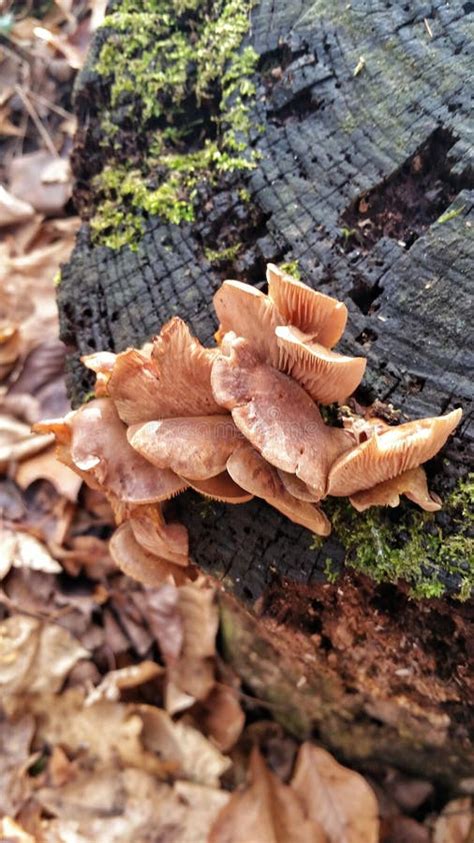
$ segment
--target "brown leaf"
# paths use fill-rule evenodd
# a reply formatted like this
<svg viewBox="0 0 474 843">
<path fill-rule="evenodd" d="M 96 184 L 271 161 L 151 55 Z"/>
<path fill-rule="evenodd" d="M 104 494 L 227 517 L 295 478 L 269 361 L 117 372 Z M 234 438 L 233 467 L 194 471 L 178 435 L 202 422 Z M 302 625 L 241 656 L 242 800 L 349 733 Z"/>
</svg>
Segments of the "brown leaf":
<svg viewBox="0 0 474 843">
<path fill-rule="evenodd" d="M 0 720 L 0 739 L 1 753 L 0 776 L 0 814 L 15 814 L 29 793 L 29 787 L 25 775 L 25 763 L 30 755 L 30 746 L 34 733 L 34 719 L 29 715 L 25 715 L 21 719 L 11 722 L 4 720 Z"/>
<path fill-rule="evenodd" d="M 0 834 L 2 841 L 6 841 L 9 843 L 36 843 L 35 838 L 25 831 L 15 820 L 7 816 L 0 819 Z"/>
<path fill-rule="evenodd" d="M 2 698 L 11 707 L 14 703 L 11 698 L 57 691 L 61 686 L 69 671 L 80 659 L 88 657 L 88 653 L 72 636 L 66 629 L 54 624 L 44 623 L 33 618 L 21 615 L 16 615 L 3 621 L 0 625 L 0 686 Z"/>
<path fill-rule="evenodd" d="M 36 211 L 52 216 L 61 213 L 71 194 L 72 187 L 70 176 L 66 181 L 56 178 L 52 182 L 47 174 L 58 170 L 58 158 L 47 151 L 41 150 L 13 159 L 8 169 L 9 183 L 11 193 L 20 200 L 30 203 Z M 64 176 L 64 165 L 61 165 L 62 171 L 62 179 Z"/>
<path fill-rule="evenodd" d="M 33 456 L 25 458 L 15 471 L 15 479 L 19 486 L 24 490 L 38 479 L 48 480 L 54 487 L 58 493 L 63 495 L 68 501 L 76 502 L 83 479 L 56 458 L 54 445 Z"/>
<path fill-rule="evenodd" d="M 29 202 L 19 199 L 15 196 L 7 191 L 4 187 L 0 185 L 0 227 L 27 220 L 33 217 L 35 212 L 33 207 Z"/>
<path fill-rule="evenodd" d="M 444 808 L 441 814 L 436 821 L 433 832 L 433 843 L 470 843 L 470 833 L 472 834 L 474 827 L 474 819 L 472 801 L 470 797 L 462 797 L 450 801 Z"/>
<path fill-rule="evenodd" d="M 123 689 L 134 688 L 155 678 L 163 672 L 163 668 L 154 662 L 150 661 L 143 661 L 138 664 L 108 672 L 98 686 L 92 689 L 89 693 L 85 701 L 85 705 L 91 705 L 103 699 L 113 701 L 120 700 L 120 691 Z"/>
<path fill-rule="evenodd" d="M 0 581 L 5 577 L 12 567 L 19 568 L 26 568 L 47 573 L 60 573 L 62 569 L 60 564 L 53 558 L 42 544 L 35 538 L 27 533 L 12 530 L 0 525 Z"/>
<path fill-rule="evenodd" d="M 379 836 L 379 827 L 377 801 L 371 788 L 361 775 L 340 765 L 326 750 L 304 742 L 298 753 L 294 775 L 291 784 L 300 797 L 305 808 L 307 815 L 323 828 L 330 843 L 377 843 Z"/>
<path fill-rule="evenodd" d="M 250 761 L 250 784 L 242 791 L 234 792 L 227 806 L 223 808 L 210 832 L 208 843 L 290 843 L 326 843 L 326 837 L 318 825 L 306 817 L 299 798 L 292 788 L 282 783 L 273 773 L 268 770 L 258 750 L 254 748 Z"/>
</svg>

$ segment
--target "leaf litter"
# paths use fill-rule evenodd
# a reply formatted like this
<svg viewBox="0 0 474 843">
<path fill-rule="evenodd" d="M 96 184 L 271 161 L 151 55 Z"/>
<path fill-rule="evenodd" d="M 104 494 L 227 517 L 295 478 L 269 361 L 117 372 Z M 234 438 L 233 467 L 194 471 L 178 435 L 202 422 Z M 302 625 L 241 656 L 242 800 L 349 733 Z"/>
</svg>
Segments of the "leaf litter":
<svg viewBox="0 0 474 843">
<path fill-rule="evenodd" d="M 430 840 L 434 843 L 465 843 L 473 833 L 472 806 L 468 796 L 448 802 L 439 816 L 431 807 L 432 785 L 387 771 L 375 781 L 343 766 L 312 741 L 298 745 L 281 728 L 259 716 L 258 702 L 247 699 L 236 676 L 222 660 L 218 648 L 219 616 L 214 585 L 202 577 L 144 587 L 117 570 L 107 545 L 115 524 L 111 506 L 98 491 L 83 488 L 81 479 L 55 459 L 50 437 L 31 433 L 31 424 L 43 418 L 64 415 L 68 408 L 64 376 L 65 349 L 59 340 L 54 288 L 61 265 L 70 254 L 80 224 L 71 203 L 72 180 L 69 161 L 75 122 L 70 103 L 72 81 L 85 56 L 91 32 L 100 25 L 105 13 L 105 0 L 57 0 L 43 12 L 3 15 L 0 51 L 0 229 L 0 625 L 0 839 L 15 843 L 124 843 L 157 840 L 166 843 L 362 843 Z"/>
</svg>

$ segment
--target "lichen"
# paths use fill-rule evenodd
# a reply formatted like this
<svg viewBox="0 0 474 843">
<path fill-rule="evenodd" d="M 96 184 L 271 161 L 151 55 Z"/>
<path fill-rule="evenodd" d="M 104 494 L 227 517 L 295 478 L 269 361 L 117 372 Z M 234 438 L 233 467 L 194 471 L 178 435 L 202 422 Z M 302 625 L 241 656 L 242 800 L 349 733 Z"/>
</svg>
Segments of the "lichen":
<svg viewBox="0 0 474 843">
<path fill-rule="evenodd" d="M 393 582 L 404 580 L 410 583 L 412 596 L 417 598 L 441 596 L 445 591 L 446 585 L 439 577 L 440 572 L 458 586 L 457 598 L 464 601 L 471 595 L 474 588 L 474 473 L 462 481 L 445 500 L 442 512 L 448 516 L 457 532 L 446 534 L 436 513 L 420 512 L 407 502 L 403 504 L 395 511 L 374 507 L 360 514 L 345 500 L 334 498 L 328 501 L 327 512 L 332 521 L 335 534 L 345 547 L 347 564 L 377 581 Z M 315 537 L 313 548 L 321 548 L 324 540 Z"/>
<path fill-rule="evenodd" d="M 209 248 L 205 248 L 204 252 L 207 260 L 213 265 L 233 261 L 241 249 L 241 244 L 239 243 L 220 250 L 214 250 Z"/>
<path fill-rule="evenodd" d="M 255 95 L 254 75 L 258 56 L 251 46 L 241 47 L 250 24 L 250 12 L 256 0 L 218 0 L 214 4 L 203 0 L 179 0 L 171 5 L 165 0 L 122 0 L 103 21 L 109 33 L 100 51 L 96 69 L 109 86 L 109 101 L 104 105 L 101 117 L 102 140 L 108 152 L 108 164 L 94 180 L 98 206 L 90 223 L 94 241 L 116 249 L 126 244 L 136 248 L 149 215 L 157 215 L 175 224 L 194 220 L 197 186 L 204 181 L 214 184 L 223 174 L 249 170 L 256 166 L 257 154 L 248 144 L 251 127 L 250 108 Z M 130 161 L 129 127 L 138 125 L 147 148 Z"/>
</svg>

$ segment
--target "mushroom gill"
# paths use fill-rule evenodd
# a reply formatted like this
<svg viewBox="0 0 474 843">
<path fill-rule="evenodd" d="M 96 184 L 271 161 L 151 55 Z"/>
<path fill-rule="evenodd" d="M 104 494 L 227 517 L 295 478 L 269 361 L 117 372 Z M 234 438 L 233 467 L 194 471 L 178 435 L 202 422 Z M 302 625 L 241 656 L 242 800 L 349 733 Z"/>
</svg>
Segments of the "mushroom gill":
<svg viewBox="0 0 474 843">
<path fill-rule="evenodd" d="M 370 438 L 336 460 L 329 473 L 328 494 L 336 496 L 352 496 L 357 492 L 371 488 L 429 460 L 440 450 L 461 419 L 462 411 L 458 408 L 445 416 L 422 419 L 391 428 L 380 434 L 375 432 Z"/>
<path fill-rule="evenodd" d="M 206 497 L 222 502 L 233 504 L 238 504 L 247 502 L 251 500 L 253 496 L 234 482 L 227 470 L 218 475 L 204 480 L 191 480 L 183 477 L 183 479 L 193 489 Z"/>
<path fill-rule="evenodd" d="M 345 329 L 348 313 L 347 308 L 342 302 L 314 290 L 274 265 L 270 263 L 267 268 L 268 294 L 283 317 L 285 323 L 295 326 L 305 333 L 313 336 L 318 343 L 330 349 L 339 341 Z"/>
<path fill-rule="evenodd" d="M 324 404 L 342 401 L 354 392 L 362 379 L 366 366 L 366 359 L 360 357 L 352 358 L 330 351 L 294 326 L 278 326 L 275 332 L 280 353 L 278 368 L 288 374 L 300 383 L 314 400 Z"/>
<path fill-rule="evenodd" d="M 189 546 L 188 533 L 184 525 L 177 523 L 166 523 L 159 504 L 132 507 L 129 516 L 129 522 L 136 540 L 144 550 L 176 565 L 187 566 L 189 562 Z"/>
<path fill-rule="evenodd" d="M 237 448 L 228 460 L 227 467 L 229 473 L 237 484 L 252 494 L 263 499 L 294 522 L 305 527 L 318 535 L 327 536 L 331 531 L 330 523 L 322 511 L 311 503 L 293 497 L 287 490 L 281 480 L 276 469 L 267 462 L 256 449 L 246 442 Z"/>
<path fill-rule="evenodd" d="M 223 353 L 217 357 L 212 370 L 211 381 L 214 394 L 218 403 L 230 410 L 235 423 L 243 435 L 262 455 L 272 465 L 297 476 L 314 489 L 319 499 L 325 495 L 329 468 L 339 455 L 354 445 L 353 437 L 343 430 L 326 426 L 315 403 L 298 383 L 261 360 L 247 340 L 226 335 L 223 345 Z"/>
<path fill-rule="evenodd" d="M 427 511 L 437 511 L 441 509 L 441 501 L 435 493 L 431 493 L 428 488 L 426 474 L 421 466 L 406 471 L 390 480 L 385 481 L 369 489 L 358 492 L 350 497 L 351 504 L 361 513 L 372 506 L 384 506 L 397 507 L 400 502 L 400 495 L 404 495 Z"/>
</svg>

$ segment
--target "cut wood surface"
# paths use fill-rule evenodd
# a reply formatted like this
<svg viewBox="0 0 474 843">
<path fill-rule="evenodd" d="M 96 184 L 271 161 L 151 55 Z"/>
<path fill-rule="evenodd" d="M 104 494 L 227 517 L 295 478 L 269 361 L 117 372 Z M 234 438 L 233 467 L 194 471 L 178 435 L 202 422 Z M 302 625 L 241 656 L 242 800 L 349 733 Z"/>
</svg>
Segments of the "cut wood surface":
<svg viewBox="0 0 474 843">
<path fill-rule="evenodd" d="M 254 168 L 199 187 L 195 222 L 175 224 L 150 216 L 135 250 L 94 244 L 86 223 L 58 288 L 62 336 L 70 351 L 70 392 L 76 404 L 91 387 L 78 356 L 99 349 L 119 350 L 146 341 L 175 313 L 185 318 L 201 341 L 212 345 L 216 324 L 210 299 L 225 276 L 261 285 L 266 262 L 296 263 L 303 281 L 344 301 L 349 309 L 348 327 L 338 350 L 369 359 L 358 400 L 389 402 L 408 419 L 437 415 L 461 406 L 465 414 L 457 434 L 429 468 L 432 488 L 446 497 L 466 473 L 474 451 L 472 413 L 472 302 L 468 284 L 474 249 L 474 219 L 469 84 L 473 3 L 342 2 L 264 0 L 253 8 L 247 41 L 259 55 L 249 143 L 258 154 Z M 346 543 L 337 532 L 314 548 L 310 534 L 258 501 L 235 507 L 209 503 L 188 492 L 172 505 L 189 529 L 192 558 L 248 606 L 260 609 L 258 622 L 236 609 L 227 654 L 259 696 L 272 701 L 272 688 L 280 687 L 309 732 L 315 726 L 324 742 L 348 760 L 387 760 L 413 770 L 430 766 L 438 777 L 452 783 L 466 774 L 468 753 L 466 652 L 468 609 L 448 601 L 414 604 L 393 585 L 376 586 L 350 573 L 332 587 L 323 585 L 325 572 L 341 569 Z M 115 34 L 108 28 L 98 32 L 87 69 L 82 73 L 75 97 L 79 126 L 75 152 L 76 200 L 86 222 L 98 203 L 94 179 L 113 154 L 100 120 L 111 106 L 109 83 L 96 72 L 97 56 Z M 290 691 L 284 662 L 277 661 L 279 637 L 288 654 L 302 645 L 310 675 Z M 120 138 L 125 155 L 145 156 L 147 127 L 124 121 Z M 455 592 L 461 580 L 427 555 L 422 562 L 427 575 Z M 431 523 L 451 536 L 460 528 L 450 513 L 439 513 Z M 390 634 L 391 668 L 382 681 L 378 670 Z M 198 115 L 200 137 L 212 136 L 214 123 L 205 112 Z M 362 624 L 364 600 L 370 622 L 359 641 L 356 619 Z M 400 519 L 397 511 L 380 515 L 387 530 Z M 459 569 L 468 565 L 465 545 L 460 542 Z M 343 655 L 360 647 L 358 661 Z M 323 674 L 329 672 L 326 708 Z M 372 535 L 373 555 L 383 553 Z M 343 690 L 334 691 L 336 674 Z"/>
</svg>

